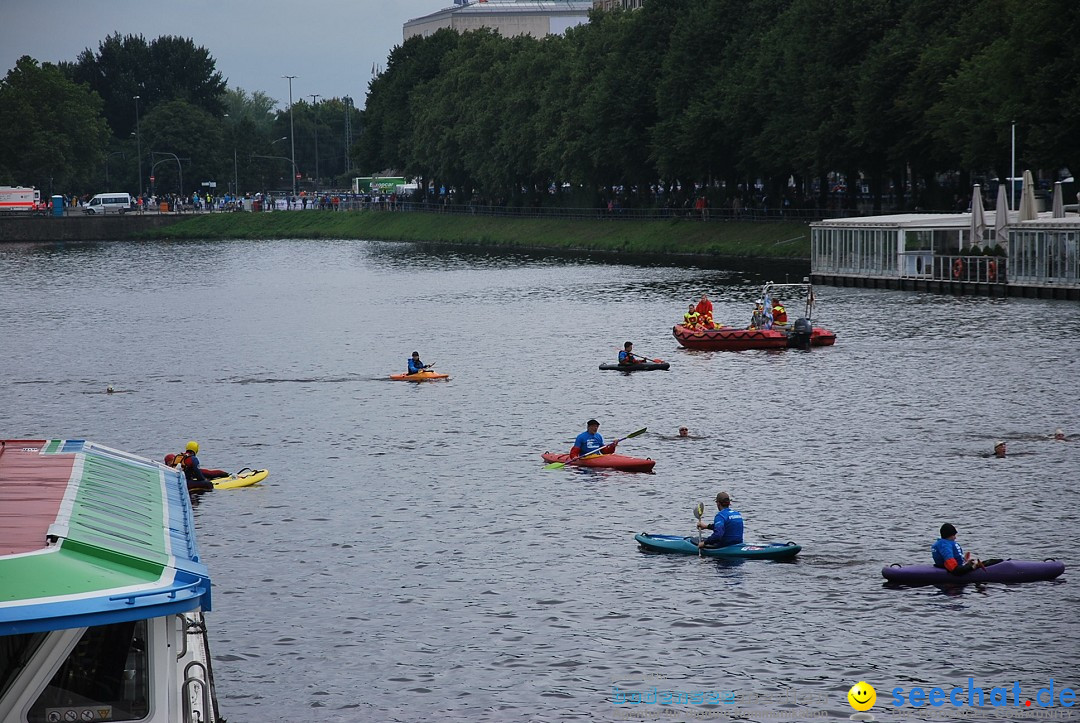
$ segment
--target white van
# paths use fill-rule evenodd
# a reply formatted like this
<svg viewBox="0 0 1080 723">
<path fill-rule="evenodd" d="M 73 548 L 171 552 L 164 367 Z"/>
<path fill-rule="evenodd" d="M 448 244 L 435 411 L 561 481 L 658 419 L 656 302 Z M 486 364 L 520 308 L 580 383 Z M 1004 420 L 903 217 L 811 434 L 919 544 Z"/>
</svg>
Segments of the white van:
<svg viewBox="0 0 1080 723">
<path fill-rule="evenodd" d="M 105 193 L 95 195 L 84 207 L 84 212 L 91 215 L 99 213 L 104 214 L 111 212 L 122 214 L 131 210 L 132 206 L 132 199 L 129 193 Z"/>
</svg>

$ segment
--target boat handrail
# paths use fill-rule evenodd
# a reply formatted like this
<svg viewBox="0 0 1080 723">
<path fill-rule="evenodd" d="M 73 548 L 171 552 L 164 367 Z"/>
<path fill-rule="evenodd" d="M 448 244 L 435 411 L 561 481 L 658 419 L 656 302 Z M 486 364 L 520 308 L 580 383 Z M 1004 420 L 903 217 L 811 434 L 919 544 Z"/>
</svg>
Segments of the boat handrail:
<svg viewBox="0 0 1080 723">
<path fill-rule="evenodd" d="M 180 651 L 177 655 L 177 660 L 180 660 L 187 655 L 188 651 L 187 632 L 187 621 L 185 616 L 183 613 L 179 613 L 174 616 L 181 622 L 180 638 L 181 636 L 182 646 Z"/>
<path fill-rule="evenodd" d="M 193 582 L 171 588 L 167 590 L 152 590 L 130 593 L 126 593 L 109 597 L 110 602 L 125 600 L 127 605 L 133 605 L 136 598 L 148 597 L 159 595 L 167 595 L 169 599 L 175 599 L 180 592 L 191 592 L 197 597 L 202 595 L 205 590 L 202 586 L 203 581 L 199 580 Z"/>
</svg>

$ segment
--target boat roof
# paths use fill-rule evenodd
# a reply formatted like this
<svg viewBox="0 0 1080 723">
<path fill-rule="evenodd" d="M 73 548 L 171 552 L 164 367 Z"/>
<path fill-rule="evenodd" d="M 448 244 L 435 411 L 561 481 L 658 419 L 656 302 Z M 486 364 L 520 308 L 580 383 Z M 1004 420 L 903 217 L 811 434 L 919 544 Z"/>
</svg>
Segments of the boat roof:
<svg viewBox="0 0 1080 723">
<path fill-rule="evenodd" d="M 181 472 L 154 461 L 84 440 L 0 440 L 0 592 L 0 635 L 56 630 L 150 618 L 197 609 L 210 610 L 210 580 L 206 567 L 200 562 L 195 541 L 192 510 L 185 480 Z"/>
<path fill-rule="evenodd" d="M 960 213 L 922 213 L 851 217 L 827 219 L 809 224 L 814 228 L 836 228 L 840 229 L 863 228 L 886 228 L 912 230 L 935 230 L 963 229 L 971 227 L 972 212 Z M 1067 226 L 1075 222 L 1068 219 L 1079 217 L 1053 217 L 1052 212 L 1046 211 L 1038 213 L 1036 218 L 1023 221 L 1019 221 L 1019 211 L 1009 210 L 1008 215 L 1010 229 L 1019 229 L 1031 226 L 1055 226 L 1059 224 Z M 996 222 L 996 210 L 984 210 L 984 221 L 990 229 Z"/>
</svg>

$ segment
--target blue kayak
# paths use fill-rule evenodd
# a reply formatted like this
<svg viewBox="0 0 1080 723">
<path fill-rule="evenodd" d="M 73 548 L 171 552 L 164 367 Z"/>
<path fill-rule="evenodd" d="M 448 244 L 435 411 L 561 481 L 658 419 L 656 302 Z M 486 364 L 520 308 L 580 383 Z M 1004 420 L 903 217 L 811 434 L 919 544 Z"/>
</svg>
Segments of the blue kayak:
<svg viewBox="0 0 1080 723">
<path fill-rule="evenodd" d="M 716 548 L 702 548 L 701 553 L 706 556 L 733 558 L 780 560 L 792 559 L 801 551 L 802 547 L 793 542 L 754 544 L 744 543 Z M 635 539 L 644 550 L 654 552 L 677 553 L 698 555 L 697 538 L 671 535 L 654 535 L 646 533 L 635 534 Z"/>
</svg>

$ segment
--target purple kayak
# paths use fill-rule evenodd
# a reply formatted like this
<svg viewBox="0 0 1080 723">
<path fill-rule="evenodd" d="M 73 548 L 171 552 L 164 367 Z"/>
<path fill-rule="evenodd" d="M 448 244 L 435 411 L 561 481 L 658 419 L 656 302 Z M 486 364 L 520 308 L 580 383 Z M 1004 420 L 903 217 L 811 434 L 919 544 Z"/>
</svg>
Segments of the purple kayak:
<svg viewBox="0 0 1080 723">
<path fill-rule="evenodd" d="M 914 585 L 935 584 L 964 584 L 984 582 L 1018 583 L 1054 579 L 1064 572 L 1065 566 L 1063 562 L 1051 560 L 1046 561 L 1016 560 L 1009 559 L 989 566 L 984 569 L 977 569 L 965 575 L 954 575 L 941 568 L 930 565 L 893 565 L 882 568 L 882 575 L 891 582 Z"/>
</svg>

